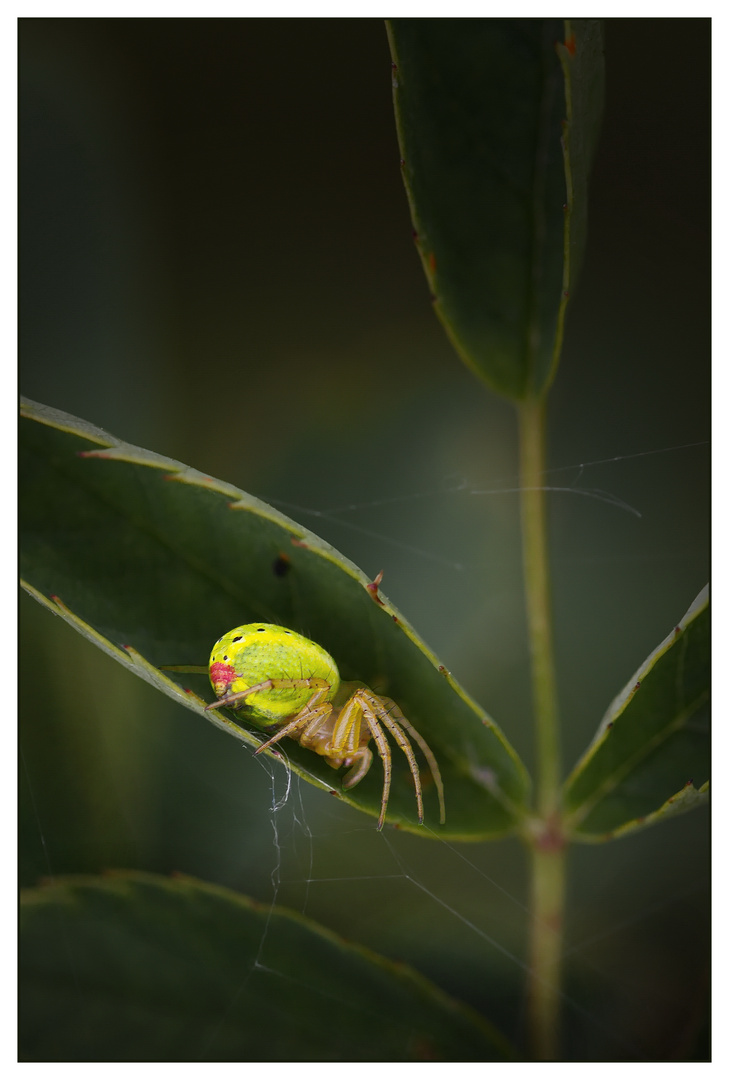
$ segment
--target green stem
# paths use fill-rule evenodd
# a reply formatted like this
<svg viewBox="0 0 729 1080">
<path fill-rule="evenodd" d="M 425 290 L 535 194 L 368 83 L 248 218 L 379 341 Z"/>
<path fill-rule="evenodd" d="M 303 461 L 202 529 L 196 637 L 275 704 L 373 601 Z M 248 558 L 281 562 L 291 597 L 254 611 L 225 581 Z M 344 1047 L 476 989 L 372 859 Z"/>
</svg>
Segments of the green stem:
<svg viewBox="0 0 729 1080">
<path fill-rule="evenodd" d="M 528 632 L 531 657 L 537 756 L 537 810 L 543 819 L 551 817 L 558 807 L 560 779 L 560 759 L 555 670 L 553 654 L 550 584 L 547 548 L 546 503 L 544 485 L 545 459 L 545 401 L 528 399 L 519 406 L 520 456 L 520 488 L 523 538 L 523 556 Z"/>
<path fill-rule="evenodd" d="M 555 667 L 554 663 L 544 481 L 545 463 L 545 400 L 528 399 L 519 406 L 520 457 L 520 484 L 527 621 L 531 658 L 537 761 L 537 819 L 530 839 L 532 850 L 532 907 L 529 1021 L 534 1056 L 541 1060 L 555 1059 L 559 1052 L 559 1017 L 563 915 L 565 882 L 565 853 L 559 813 L 561 771 Z"/>
<path fill-rule="evenodd" d="M 532 912 L 529 999 L 529 1025 L 533 1056 L 539 1060 L 557 1060 L 560 1055 L 560 1021 L 564 894 L 565 888 L 565 849 L 561 843 L 553 848 L 542 849 L 538 846 L 533 847 L 532 880 Z"/>
</svg>

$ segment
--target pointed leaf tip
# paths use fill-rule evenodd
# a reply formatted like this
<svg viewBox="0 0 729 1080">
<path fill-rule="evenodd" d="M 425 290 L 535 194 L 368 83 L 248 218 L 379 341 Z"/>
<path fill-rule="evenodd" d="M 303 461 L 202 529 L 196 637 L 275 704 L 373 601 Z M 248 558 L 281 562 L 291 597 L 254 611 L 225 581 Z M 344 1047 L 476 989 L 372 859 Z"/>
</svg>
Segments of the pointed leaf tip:
<svg viewBox="0 0 729 1080">
<path fill-rule="evenodd" d="M 642 825 L 655 823 L 678 811 L 701 805 L 708 797 L 708 782 L 697 791 L 685 775 L 708 776 L 710 627 L 708 587 L 701 591 L 681 621 L 649 656 L 611 704 L 599 726 L 593 742 L 564 785 L 564 803 L 567 829 L 575 838 L 588 841 L 612 838 Z"/>
</svg>

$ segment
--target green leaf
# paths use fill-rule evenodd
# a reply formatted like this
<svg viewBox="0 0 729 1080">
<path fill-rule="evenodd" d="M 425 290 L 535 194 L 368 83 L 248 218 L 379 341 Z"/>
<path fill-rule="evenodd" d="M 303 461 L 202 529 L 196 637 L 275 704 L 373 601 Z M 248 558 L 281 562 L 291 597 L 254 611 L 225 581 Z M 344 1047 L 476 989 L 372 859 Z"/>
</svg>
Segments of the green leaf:
<svg viewBox="0 0 729 1080">
<path fill-rule="evenodd" d="M 708 586 L 701 592 L 679 624 L 651 654 L 612 703 L 600 725 L 591 746 L 568 779 L 564 790 L 565 828 L 576 839 L 591 841 L 605 840 L 702 804 L 708 797 L 708 784 L 702 782 L 708 774 L 708 720 L 710 637 Z M 694 778 L 699 778 L 699 791 L 694 786 Z"/>
<path fill-rule="evenodd" d="M 563 134 L 568 213 L 566 218 L 565 289 L 573 289 L 578 277 L 586 244 L 587 232 L 588 176 L 596 152 L 604 102 L 604 37 L 601 19 L 577 19 L 565 21 L 565 43 L 558 43 L 557 48 L 564 74 L 565 86 L 566 121 Z"/>
<path fill-rule="evenodd" d="M 387 820 L 419 834 L 478 839 L 501 835 L 513 829 L 523 813 L 529 785 L 524 767 L 493 721 L 466 695 L 381 592 L 354 565 L 319 538 L 250 495 L 176 462 L 121 442 L 75 417 L 29 402 L 24 404 L 20 428 L 20 563 L 25 586 L 40 601 L 140 677 L 254 748 L 261 740 L 244 727 L 239 714 L 220 711 L 204 712 L 204 695 L 213 700 L 206 676 L 161 671 L 166 665 L 206 666 L 212 644 L 232 627 L 251 621 L 271 621 L 298 630 L 331 651 L 345 681 L 357 681 L 393 698 L 434 751 L 443 775 L 447 823 L 439 827 L 437 797 L 427 769 L 423 769 L 426 827 L 418 826 L 411 776 L 403 754 L 393 751 L 393 785 Z M 375 816 L 379 813 L 383 775 L 377 762 L 360 784 L 346 793 L 341 790 L 341 774 L 312 752 L 287 739 L 277 748 L 301 777 Z M 102 719 L 104 687 L 87 687 L 78 693 L 97 698 Z"/>
<path fill-rule="evenodd" d="M 511 1055 L 508 1044 L 486 1021 L 409 968 L 347 942 L 297 914 L 257 904 L 229 890 L 184 878 L 167 879 L 150 874 L 117 873 L 101 877 L 70 878 L 23 893 L 20 914 L 21 938 L 20 1059 L 27 1061 L 343 1061 L 500 1060 Z"/>
<path fill-rule="evenodd" d="M 612 833 L 610 838 L 616 838 L 625 834 L 660 822 L 666 819 L 706 805 L 709 799 L 709 780 L 698 789 L 695 788 L 692 781 L 688 781 L 682 789 L 673 795 L 657 810 L 644 816 L 633 820 L 621 826 Z"/>
<path fill-rule="evenodd" d="M 574 283 L 584 236 L 587 171 L 596 139 L 603 80 L 601 33 L 597 20 L 519 19 L 393 19 L 389 25 L 396 118 L 404 178 L 420 253 L 437 313 L 461 358 L 493 389 L 516 400 L 543 393 L 552 380 L 559 358 L 565 305 Z M 563 70 L 557 48 L 566 31 L 569 48 Z M 569 155 L 566 162 L 561 141 L 564 131 Z"/>
</svg>

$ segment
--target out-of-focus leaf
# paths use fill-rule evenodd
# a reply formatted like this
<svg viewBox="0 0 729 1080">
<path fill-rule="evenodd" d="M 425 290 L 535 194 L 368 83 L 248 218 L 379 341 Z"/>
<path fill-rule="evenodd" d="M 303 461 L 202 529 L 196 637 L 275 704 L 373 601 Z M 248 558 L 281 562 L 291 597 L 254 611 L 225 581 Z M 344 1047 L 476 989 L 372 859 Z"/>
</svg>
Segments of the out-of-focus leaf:
<svg viewBox="0 0 729 1080">
<path fill-rule="evenodd" d="M 615 838 L 660 822 L 664 820 L 708 804 L 709 796 L 709 780 L 698 789 L 695 788 L 692 781 L 688 781 L 684 787 L 668 799 L 659 809 L 640 818 L 635 819 L 618 828 L 612 833 L 610 838 Z"/>
<path fill-rule="evenodd" d="M 701 592 L 682 619 L 640 667 L 608 709 L 590 747 L 564 785 L 565 829 L 577 840 L 600 841 L 704 803 L 709 787 L 703 782 L 708 773 L 710 627 L 708 587 Z M 701 786 L 695 791 L 694 780 Z"/>
<path fill-rule="evenodd" d="M 396 117 L 403 171 L 418 246 L 437 313 L 460 356 L 493 389 L 517 401 L 546 391 L 559 359 L 565 306 L 575 281 L 585 236 L 587 175 L 600 118 L 603 77 L 601 29 L 598 20 L 518 19 L 393 19 L 389 23 Z"/>
<path fill-rule="evenodd" d="M 20 539 L 22 576 L 30 592 L 108 653 L 163 691 L 253 746 L 261 740 L 243 728 L 240 713 L 203 712 L 203 695 L 212 695 L 206 676 L 161 672 L 165 665 L 206 666 L 212 643 L 233 627 L 250 621 L 274 622 L 302 632 L 331 651 L 345 680 L 360 681 L 393 698 L 432 747 L 444 777 L 447 821 L 439 827 L 436 793 L 425 768 L 426 830 L 417 825 L 412 779 L 404 755 L 393 750 L 393 787 L 387 820 L 416 832 L 474 839 L 504 834 L 516 825 L 525 805 L 529 781 L 519 759 L 495 724 L 473 703 L 384 596 L 354 565 L 315 535 L 244 492 L 169 459 L 123 443 L 80 420 L 37 404 L 25 403 L 20 428 Z M 280 748 L 299 775 L 371 814 L 378 814 L 383 776 L 377 762 L 359 786 L 343 793 L 340 774 L 315 754 L 288 740 Z M 85 693 L 97 697 L 103 713 L 103 693 L 91 686 Z"/>
<path fill-rule="evenodd" d="M 566 119 L 563 136 L 568 211 L 566 221 L 566 288 L 572 289 L 577 281 L 583 258 L 587 235 L 588 177 L 597 146 L 604 103 L 605 74 L 603 25 L 600 19 L 565 20 L 565 41 L 557 43 L 557 50 L 562 64 L 565 82 Z"/>
<path fill-rule="evenodd" d="M 229 890 L 184 878 L 169 879 L 143 873 L 117 873 L 100 877 L 69 878 L 23 893 L 21 905 L 20 1058 L 25 1061 L 347 1061 L 498 1060 L 511 1056 L 508 1044 L 486 1021 L 409 968 L 347 942 L 302 916 L 253 902 Z"/>
</svg>

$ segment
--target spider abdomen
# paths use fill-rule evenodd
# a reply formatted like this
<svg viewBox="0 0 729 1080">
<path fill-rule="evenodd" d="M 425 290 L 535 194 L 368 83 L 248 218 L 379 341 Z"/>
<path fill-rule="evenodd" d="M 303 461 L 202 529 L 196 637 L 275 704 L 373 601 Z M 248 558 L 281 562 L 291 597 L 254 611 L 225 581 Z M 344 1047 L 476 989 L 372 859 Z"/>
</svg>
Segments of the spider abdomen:
<svg viewBox="0 0 729 1080">
<path fill-rule="evenodd" d="M 218 698 L 205 709 L 224 707 L 240 709 L 261 728 L 276 727 L 276 733 L 258 746 L 256 755 L 289 737 L 325 759 L 333 769 L 348 768 L 341 785 L 346 790 L 358 784 L 368 772 L 373 760 L 372 740 L 383 765 L 383 786 L 377 829 L 384 826 L 392 779 L 392 756 L 389 739 L 401 750 L 407 761 L 414 784 L 419 823 L 423 823 L 424 813 L 420 771 L 410 739 L 414 741 L 426 759 L 438 793 L 441 824 L 445 819 L 443 787 L 438 764 L 428 744 L 391 699 L 382 697 L 363 686 L 353 691 L 343 704 L 332 705 L 341 684 L 336 662 L 322 647 L 295 632 L 273 624 L 251 623 L 236 628 L 216 641 L 209 660 L 210 681 Z"/>
<path fill-rule="evenodd" d="M 322 647 L 293 631 L 272 624 L 250 623 L 235 628 L 220 638 L 213 647 L 209 661 L 210 680 L 217 697 L 240 692 L 267 681 L 295 681 L 297 685 L 264 689 L 250 695 L 236 707 L 243 708 L 250 719 L 264 727 L 279 723 L 304 707 L 312 695 L 312 685 L 306 685 L 306 680 L 316 680 L 319 687 L 324 683 L 330 688 L 325 698 L 330 701 L 337 692 L 340 680 L 337 667 L 333 659 Z"/>
</svg>

